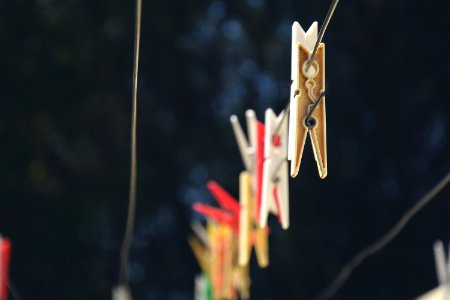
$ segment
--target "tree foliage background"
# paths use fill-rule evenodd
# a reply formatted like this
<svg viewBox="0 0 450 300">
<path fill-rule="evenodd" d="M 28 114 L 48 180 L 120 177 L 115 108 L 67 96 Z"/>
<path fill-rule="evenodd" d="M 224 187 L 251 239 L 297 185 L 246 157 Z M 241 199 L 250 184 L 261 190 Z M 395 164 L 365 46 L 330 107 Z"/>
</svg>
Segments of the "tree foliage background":
<svg viewBox="0 0 450 300">
<path fill-rule="evenodd" d="M 132 54 L 134 15 L 134 1 L 14 0 L 0 1 L 0 232 L 13 240 L 11 278 L 25 299 L 110 299 L 111 287 L 117 283 L 120 244 L 124 230 L 128 192 Z M 324 39 L 327 45 L 327 99 L 329 174 L 325 181 L 319 179 L 309 142 L 306 146 L 300 177 L 290 181 L 292 227 L 284 232 L 274 222 L 271 237 L 271 266 L 264 271 L 252 266 L 252 293 L 254 299 L 309 299 L 321 290 L 351 256 L 385 232 L 412 205 L 450 169 L 449 115 L 450 49 L 450 5 L 448 1 L 341 0 Z M 237 196 L 239 171 L 243 168 L 228 119 L 233 112 L 243 119 L 245 109 L 254 108 L 261 120 L 267 106 L 279 113 L 289 99 L 290 71 L 290 27 L 295 19 L 307 28 L 315 19 L 321 24 L 331 1 L 198 0 L 194 1 L 143 1 L 143 14 L 139 94 L 138 147 L 139 163 L 138 211 L 135 235 L 131 251 L 131 285 L 135 299 L 193 299 L 193 278 L 199 270 L 186 242 L 193 213 L 189 205 L 196 200 L 214 203 L 204 184 L 213 178 Z M 436 286 L 431 244 L 438 238 L 450 241 L 450 189 L 446 189 L 410 223 L 396 241 L 358 268 L 335 299 L 409 299 Z"/>
</svg>

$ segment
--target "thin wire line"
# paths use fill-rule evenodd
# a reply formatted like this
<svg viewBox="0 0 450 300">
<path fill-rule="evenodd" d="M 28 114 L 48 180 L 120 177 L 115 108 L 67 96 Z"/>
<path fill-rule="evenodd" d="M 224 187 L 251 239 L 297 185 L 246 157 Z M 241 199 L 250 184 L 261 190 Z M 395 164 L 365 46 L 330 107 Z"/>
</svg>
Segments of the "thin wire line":
<svg viewBox="0 0 450 300">
<path fill-rule="evenodd" d="M 323 91 L 320 95 L 319 97 L 314 103 L 311 109 L 307 115 L 305 119 L 305 124 L 308 128 L 309 130 L 313 127 L 311 126 L 310 125 L 310 120 L 314 111 L 315 111 L 318 106 L 325 95 L 325 91 Z M 281 118 L 281 120 L 275 130 L 273 136 L 275 136 L 278 132 L 285 117 L 289 112 L 290 107 L 288 102 L 288 106 L 282 111 L 283 115 Z M 274 170 L 271 175 L 271 179 L 273 182 L 277 182 L 278 178 L 278 173 L 284 161 L 280 161 Z"/>
<path fill-rule="evenodd" d="M 339 0 L 334 0 L 330 6 L 324 21 L 319 32 L 319 35 L 317 40 L 313 51 L 307 63 L 306 68 L 306 72 L 308 71 L 315 57 L 319 46 L 323 38 L 324 34 L 338 4 Z"/>
<path fill-rule="evenodd" d="M 398 235 L 411 219 L 433 199 L 439 192 L 443 190 L 450 181 L 450 171 L 444 178 L 425 195 L 412 207 L 409 209 L 395 225 L 395 226 L 391 229 L 383 236 L 371 245 L 361 251 L 343 267 L 336 278 L 314 299 L 317 300 L 322 300 L 329 299 L 343 286 L 350 276 L 353 270 L 362 263 L 365 259 L 381 250 L 389 244 Z"/>
<path fill-rule="evenodd" d="M 312 115 L 320 103 L 322 99 L 323 99 L 325 95 L 325 91 L 323 91 L 320 95 L 319 97 L 314 103 L 310 110 L 305 119 L 305 125 L 310 129 L 313 127 L 311 126 L 310 125 L 310 120 L 312 116 Z"/>
<path fill-rule="evenodd" d="M 134 59 L 133 72 L 132 95 L 131 141 L 131 154 L 130 177 L 130 184 L 128 210 L 126 228 L 120 255 L 120 274 L 119 280 L 120 284 L 127 285 L 128 279 L 128 274 L 129 252 L 133 234 L 133 230 L 135 221 L 136 205 L 137 177 L 137 149 L 136 145 L 137 101 L 138 70 L 139 60 L 139 50 L 140 42 L 141 22 L 142 0 L 136 0 L 136 8 L 134 40 Z"/>
</svg>

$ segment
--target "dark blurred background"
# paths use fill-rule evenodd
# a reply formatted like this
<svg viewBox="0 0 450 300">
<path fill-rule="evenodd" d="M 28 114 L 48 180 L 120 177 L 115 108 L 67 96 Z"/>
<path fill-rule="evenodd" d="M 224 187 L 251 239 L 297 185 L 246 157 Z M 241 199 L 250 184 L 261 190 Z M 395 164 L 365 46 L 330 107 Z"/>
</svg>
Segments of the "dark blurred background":
<svg viewBox="0 0 450 300">
<path fill-rule="evenodd" d="M 131 89 L 134 18 L 134 1 L 0 0 L 0 232 L 13 240 L 11 278 L 25 299 L 110 299 L 112 286 L 118 282 L 119 247 L 123 236 L 128 196 Z M 325 36 L 327 48 L 327 111 L 329 176 L 320 181 L 308 140 L 299 177 L 290 181 L 291 201 L 291 228 L 284 232 L 274 221 L 271 236 L 271 266 L 263 271 L 252 265 L 252 299 L 310 299 L 329 283 L 348 259 L 383 233 L 450 169 L 449 101 L 450 65 L 450 5 L 448 1 L 388 0 L 355 1 L 341 0 Z M 189 205 L 197 199 L 214 203 L 205 186 L 207 179 L 216 180 L 234 194 L 238 195 L 238 174 L 243 167 L 228 120 L 231 113 L 243 119 L 245 109 L 254 108 L 260 120 L 268 106 L 280 112 L 289 98 L 291 25 L 296 19 L 307 29 L 315 19 L 321 24 L 331 1 L 252 0 L 238 1 L 143 1 L 143 14 L 139 89 L 138 152 L 139 158 L 138 211 L 131 255 L 131 286 L 135 299 L 192 299 L 194 275 L 200 271 L 186 241 L 193 215 Z M 407 226 L 395 241 L 356 270 L 335 299 L 409 299 L 437 286 L 431 245 L 435 239 L 450 242 L 450 188 L 446 189 Z"/>
</svg>

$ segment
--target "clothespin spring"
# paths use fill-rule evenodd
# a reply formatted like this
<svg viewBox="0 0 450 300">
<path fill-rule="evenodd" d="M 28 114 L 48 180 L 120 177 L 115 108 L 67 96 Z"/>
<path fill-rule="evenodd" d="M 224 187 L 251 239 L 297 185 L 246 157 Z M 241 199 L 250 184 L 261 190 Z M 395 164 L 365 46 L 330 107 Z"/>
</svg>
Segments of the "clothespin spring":
<svg viewBox="0 0 450 300">
<path fill-rule="evenodd" d="M 316 124 L 316 120 L 312 115 L 324 97 L 326 92 L 327 91 L 323 91 L 318 98 L 311 107 L 310 110 L 305 119 L 305 125 L 309 130 L 313 129 Z M 276 183 L 278 180 L 278 173 L 284 161 L 280 161 L 277 165 L 272 174 L 271 175 L 271 180 Z M 282 118 L 281 122 L 278 124 L 282 124 L 281 123 L 285 117 L 289 112 L 289 104 L 285 109 Z M 278 125 L 278 126 L 274 132 L 274 136 L 276 135 L 278 130 L 280 129 L 280 125 Z M 294 97 L 298 94 L 297 90 L 294 95 Z"/>
<path fill-rule="evenodd" d="M 310 131 L 316 124 L 316 120 L 312 115 L 318 106 L 325 95 L 325 91 L 323 91 L 318 98 L 311 107 L 311 108 L 305 119 L 305 125 Z"/>
</svg>

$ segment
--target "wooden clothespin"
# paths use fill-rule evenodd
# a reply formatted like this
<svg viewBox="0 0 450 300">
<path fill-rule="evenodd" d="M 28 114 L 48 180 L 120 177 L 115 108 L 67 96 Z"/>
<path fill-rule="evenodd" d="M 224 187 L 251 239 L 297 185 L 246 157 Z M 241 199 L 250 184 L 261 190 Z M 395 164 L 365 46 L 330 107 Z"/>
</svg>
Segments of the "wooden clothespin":
<svg viewBox="0 0 450 300">
<path fill-rule="evenodd" d="M 311 57 L 313 50 L 318 39 L 317 28 L 317 22 L 313 23 L 306 33 L 297 21 L 293 23 L 292 30 L 292 50 L 291 73 L 292 84 L 291 89 L 290 110 L 289 133 L 288 158 L 291 162 L 291 168 L 290 172 L 292 177 L 296 177 L 299 171 L 307 133 L 309 132 L 314 154 L 318 169 L 319 175 L 323 180 L 327 175 L 326 120 L 325 101 L 324 97 L 325 85 L 325 45 L 322 43 L 319 44 L 315 57 Z"/>
<path fill-rule="evenodd" d="M 253 196 L 251 174 L 247 171 L 242 171 L 239 178 L 240 190 L 240 202 L 241 210 L 240 214 L 239 233 L 238 258 L 238 264 L 241 266 L 247 266 L 249 262 L 251 250 L 254 246 L 258 263 L 261 268 L 267 267 L 269 263 L 268 236 L 268 231 L 267 227 L 260 228 L 256 225 L 254 215 L 254 207 L 255 203 Z"/>
<path fill-rule="evenodd" d="M 434 243 L 433 248 L 437 275 L 439 286 L 436 288 L 417 298 L 417 299 L 422 300 L 450 300 L 450 289 L 449 291 L 450 283 L 450 252 L 446 258 L 444 247 L 443 242 L 439 240 Z"/>
<path fill-rule="evenodd" d="M 11 251 L 11 241 L 7 238 L 2 238 L 0 235 L 0 264 L 1 262 L 0 269 L 0 300 L 7 300 L 8 296 L 8 287 L 9 267 Z"/>
<path fill-rule="evenodd" d="M 203 273 L 208 274 L 210 273 L 210 267 L 209 260 L 210 252 L 210 248 L 206 245 L 201 242 L 199 238 L 194 236 L 190 236 L 188 239 L 188 242 L 192 250 Z"/>
<path fill-rule="evenodd" d="M 247 266 L 237 266 L 234 270 L 234 275 L 233 277 L 234 281 L 234 285 L 239 295 L 239 299 L 246 300 L 250 299 L 250 282 L 249 265 L 245 265 Z"/>
<path fill-rule="evenodd" d="M 288 175 L 287 150 L 288 139 L 287 130 L 287 119 L 284 111 L 277 117 L 270 107 L 265 114 L 265 127 L 264 160 L 262 190 L 261 204 L 259 224 L 262 228 L 266 226 L 269 212 L 277 215 L 283 229 L 289 228 L 289 198 Z"/>
</svg>

